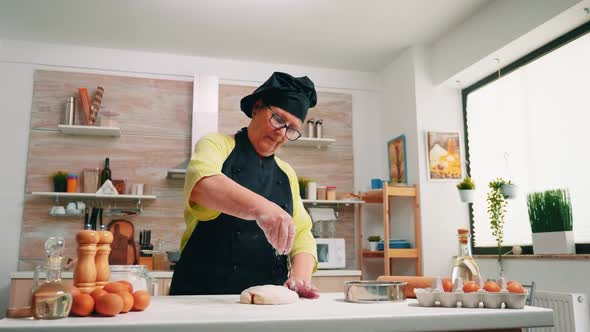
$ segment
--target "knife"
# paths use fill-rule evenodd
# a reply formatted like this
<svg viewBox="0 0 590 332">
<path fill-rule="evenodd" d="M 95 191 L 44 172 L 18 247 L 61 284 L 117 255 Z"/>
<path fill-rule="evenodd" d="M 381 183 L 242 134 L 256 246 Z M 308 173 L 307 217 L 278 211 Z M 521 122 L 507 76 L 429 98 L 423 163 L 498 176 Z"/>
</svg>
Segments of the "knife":
<svg viewBox="0 0 590 332">
<path fill-rule="evenodd" d="M 97 222 L 96 224 L 97 212 L 98 212 L 97 208 L 94 208 L 93 206 L 90 219 L 91 228 L 92 230 L 96 230 Z"/>
<path fill-rule="evenodd" d="M 84 229 L 88 230 L 91 229 L 89 222 L 89 208 L 87 207 L 85 208 L 84 221 Z"/>
<path fill-rule="evenodd" d="M 105 226 L 103 224 L 103 208 L 99 208 L 98 211 L 99 226 L 99 230 L 105 230 Z"/>
</svg>

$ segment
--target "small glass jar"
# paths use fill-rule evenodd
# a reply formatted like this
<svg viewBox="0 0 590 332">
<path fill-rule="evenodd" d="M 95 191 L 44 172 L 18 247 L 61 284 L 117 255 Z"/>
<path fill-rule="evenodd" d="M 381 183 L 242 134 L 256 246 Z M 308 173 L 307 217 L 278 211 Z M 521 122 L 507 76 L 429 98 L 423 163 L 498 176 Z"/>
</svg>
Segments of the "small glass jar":
<svg viewBox="0 0 590 332">
<path fill-rule="evenodd" d="M 118 126 L 117 119 L 119 115 L 118 113 L 114 112 L 108 108 L 104 106 L 102 106 L 98 114 L 99 114 L 100 126 L 103 127 L 116 127 Z"/>
<path fill-rule="evenodd" d="M 323 136 L 323 121 L 322 119 L 318 119 L 315 123 L 316 134 L 315 137 L 318 138 L 322 138 Z"/>
<path fill-rule="evenodd" d="M 327 187 L 325 186 L 317 186 L 317 200 L 326 200 L 327 198 Z"/>
<path fill-rule="evenodd" d="M 336 200 L 336 186 L 327 186 L 326 189 L 326 196 L 327 200 Z"/>
<path fill-rule="evenodd" d="M 78 182 L 78 175 L 74 174 L 68 174 L 67 177 L 67 192 L 69 193 L 73 193 L 77 192 Z"/>
<path fill-rule="evenodd" d="M 109 281 L 115 281 L 124 280 L 129 281 L 132 285 L 134 290 L 146 290 L 149 294 L 153 294 L 153 288 L 152 279 L 145 265 L 111 265 L 110 268 L 111 273 Z"/>
<path fill-rule="evenodd" d="M 315 127 L 315 123 L 314 119 L 309 119 L 307 122 L 307 134 L 308 138 L 312 138 L 314 137 Z"/>
</svg>

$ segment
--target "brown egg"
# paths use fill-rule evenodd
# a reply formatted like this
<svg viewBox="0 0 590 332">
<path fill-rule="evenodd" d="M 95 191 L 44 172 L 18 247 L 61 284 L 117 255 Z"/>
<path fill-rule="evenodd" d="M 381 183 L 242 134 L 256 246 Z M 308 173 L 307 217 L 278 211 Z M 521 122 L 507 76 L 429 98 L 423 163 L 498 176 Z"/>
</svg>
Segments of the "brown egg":
<svg viewBox="0 0 590 332">
<path fill-rule="evenodd" d="M 124 305 L 122 311 L 121 309 L 121 313 L 125 313 L 129 312 L 132 308 L 134 303 L 134 297 L 128 292 L 119 292 L 121 293 L 116 293 L 123 299 Z"/>
<path fill-rule="evenodd" d="M 133 287 L 131 283 L 129 281 L 125 280 L 118 280 L 120 281 L 116 281 L 123 284 L 127 286 L 128 290 L 128 291 L 131 295 L 133 292 Z"/>
<path fill-rule="evenodd" d="M 73 301 L 70 313 L 72 315 L 83 317 L 90 315 L 94 309 L 95 303 L 94 298 L 88 294 L 81 293 L 73 297 Z"/>
<path fill-rule="evenodd" d="M 142 311 L 148 307 L 150 303 L 150 296 L 148 292 L 141 290 L 140 290 L 133 293 L 134 302 L 132 310 L 137 311 Z"/>
<path fill-rule="evenodd" d="M 97 303 L 98 298 L 99 298 L 104 295 L 108 293 L 104 289 L 100 288 L 96 288 L 95 290 L 90 293 L 90 294 Z"/>
<path fill-rule="evenodd" d="M 82 293 L 81 292 L 77 287 L 76 287 L 72 285 L 72 286 L 65 287 L 70 294 L 71 292 L 72 297 L 74 297 Z"/>
<path fill-rule="evenodd" d="M 103 288 L 106 292 L 111 293 L 117 293 L 121 292 L 128 291 L 128 289 L 127 285 L 124 284 L 119 282 L 113 282 L 106 284 Z"/>
<path fill-rule="evenodd" d="M 511 293 L 525 293 L 526 291 L 522 285 L 520 283 L 516 282 L 512 282 L 507 286 L 507 290 Z"/>
<path fill-rule="evenodd" d="M 102 315 L 107 316 L 115 316 L 120 313 L 124 306 L 124 302 L 120 295 L 111 293 L 109 293 L 102 296 L 97 300 L 95 308 L 96 312 Z"/>
</svg>

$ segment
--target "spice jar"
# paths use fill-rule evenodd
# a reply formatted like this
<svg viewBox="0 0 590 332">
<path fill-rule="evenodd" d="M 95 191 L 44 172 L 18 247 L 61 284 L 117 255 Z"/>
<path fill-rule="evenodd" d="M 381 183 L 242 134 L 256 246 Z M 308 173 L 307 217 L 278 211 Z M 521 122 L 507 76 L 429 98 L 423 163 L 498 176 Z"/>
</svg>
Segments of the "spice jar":
<svg viewBox="0 0 590 332">
<path fill-rule="evenodd" d="M 325 186 L 317 186 L 317 200 L 326 200 L 327 198 L 327 187 Z"/>
<path fill-rule="evenodd" d="M 75 174 L 68 174 L 67 177 L 67 192 L 69 193 L 73 193 L 77 192 L 78 180 L 78 176 Z"/>
<path fill-rule="evenodd" d="M 317 200 L 317 183 L 314 181 L 309 181 L 306 186 L 306 194 L 308 200 Z"/>
<path fill-rule="evenodd" d="M 336 200 L 336 186 L 327 186 L 326 189 L 326 194 L 327 200 Z"/>
<path fill-rule="evenodd" d="M 308 127 L 307 131 L 309 139 L 314 137 L 314 133 L 315 129 L 314 124 L 315 123 L 313 118 L 307 121 L 307 127 Z"/>
<path fill-rule="evenodd" d="M 321 119 L 319 119 L 315 122 L 316 136 L 314 137 L 318 138 L 322 138 L 323 134 L 323 120 Z"/>
<path fill-rule="evenodd" d="M 83 176 L 83 180 L 82 191 L 85 193 L 94 193 L 97 191 L 98 187 L 98 181 L 99 173 L 98 169 L 84 169 L 82 172 Z"/>
</svg>

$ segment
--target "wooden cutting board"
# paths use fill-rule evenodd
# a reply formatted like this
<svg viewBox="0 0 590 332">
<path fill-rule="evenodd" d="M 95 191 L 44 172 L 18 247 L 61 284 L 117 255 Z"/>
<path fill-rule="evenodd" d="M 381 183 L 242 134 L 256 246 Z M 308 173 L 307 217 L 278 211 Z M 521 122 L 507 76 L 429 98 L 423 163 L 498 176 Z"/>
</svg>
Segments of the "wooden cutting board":
<svg viewBox="0 0 590 332">
<path fill-rule="evenodd" d="M 129 220 L 113 220 L 107 227 L 108 230 L 112 232 L 114 238 L 111 244 L 111 252 L 109 256 L 109 264 L 114 265 L 131 265 L 136 264 L 136 249 L 134 241 L 134 226 Z"/>
</svg>

